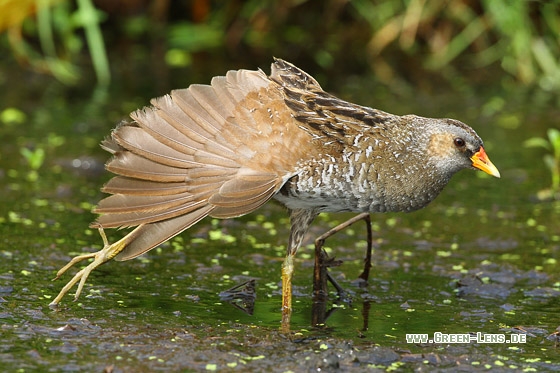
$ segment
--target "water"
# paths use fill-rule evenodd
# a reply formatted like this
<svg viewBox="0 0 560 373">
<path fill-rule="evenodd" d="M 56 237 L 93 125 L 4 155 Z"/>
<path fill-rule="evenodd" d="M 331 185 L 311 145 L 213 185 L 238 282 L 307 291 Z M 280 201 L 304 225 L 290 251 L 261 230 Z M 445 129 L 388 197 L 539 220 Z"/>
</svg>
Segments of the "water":
<svg viewBox="0 0 560 373">
<path fill-rule="evenodd" d="M 313 250 L 309 244 L 298 253 L 294 283 L 295 298 L 291 337 L 280 334 L 280 270 L 288 235 L 288 220 L 283 208 L 272 203 L 245 217 L 224 221 L 207 219 L 169 243 L 134 261 L 107 263 L 92 274 L 79 301 L 71 302 L 72 291 L 55 310 L 47 305 L 70 278 L 70 273 L 52 283 L 55 272 L 76 254 L 101 249 L 102 240 L 88 225 L 96 217 L 88 211 L 102 196 L 98 189 L 109 176 L 101 168 L 106 156 L 98 147 L 99 140 L 136 104 L 129 102 L 101 111 L 84 101 L 68 102 L 53 98 L 41 104 L 31 101 L 19 108 L 28 114 L 21 123 L 3 124 L 0 175 L 2 194 L 0 265 L 0 358 L 7 370 L 78 371 L 99 371 L 112 366 L 115 371 L 248 370 L 289 371 L 328 369 L 359 370 L 381 369 L 428 370 L 460 367 L 467 370 L 488 369 L 560 370 L 554 334 L 558 325 L 560 283 L 557 269 L 560 246 L 559 201 L 535 202 L 534 194 L 551 183 L 540 151 L 524 149 L 521 143 L 530 136 L 543 136 L 547 128 L 556 126 L 553 105 L 519 105 L 526 100 L 515 92 L 500 92 L 510 104 L 495 112 L 487 108 L 495 97 L 449 94 L 391 102 L 390 96 L 366 97 L 361 103 L 377 102 L 378 108 L 398 113 L 456 117 L 474 126 L 486 143 L 487 153 L 503 174 L 500 180 L 470 170 L 459 173 L 438 199 L 425 209 L 409 214 L 379 214 L 373 216 L 375 248 L 370 282 L 365 289 L 351 284 L 361 271 L 365 245 L 365 230 L 361 222 L 327 240 L 328 251 L 345 262 L 330 272 L 350 293 L 352 303 L 329 303 L 325 325 L 313 326 L 314 310 L 311 298 Z M 523 333 L 528 341 L 522 344 L 407 344 L 406 333 L 425 333 L 432 337 L 435 332 L 504 334 Z M 256 298 L 252 316 L 220 299 L 220 292 L 251 279 L 256 279 Z M 352 215 L 324 215 L 314 223 L 307 242 Z M 32 161 L 44 152 L 43 163 L 35 170 Z M 122 236 L 122 232 L 108 231 L 110 241 Z M 22 147 L 32 152 L 27 159 L 21 152 Z"/>
</svg>

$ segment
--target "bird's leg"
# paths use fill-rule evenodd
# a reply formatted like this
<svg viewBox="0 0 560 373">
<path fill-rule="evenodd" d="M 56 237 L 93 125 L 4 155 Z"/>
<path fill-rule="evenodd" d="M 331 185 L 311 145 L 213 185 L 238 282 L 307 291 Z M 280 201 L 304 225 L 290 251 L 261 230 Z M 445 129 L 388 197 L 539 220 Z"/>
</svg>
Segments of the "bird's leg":
<svg viewBox="0 0 560 373">
<path fill-rule="evenodd" d="M 327 255 L 323 248 L 325 240 L 340 231 L 360 220 L 364 220 L 367 228 L 367 246 L 364 269 L 359 277 L 367 282 L 371 266 L 372 246 L 372 240 L 371 219 L 369 213 L 361 213 L 331 229 L 319 237 L 315 241 L 315 256 L 314 279 L 313 287 L 315 300 L 325 300 L 327 292 L 326 285 L 327 279 L 331 282 L 338 292 L 339 296 L 344 297 L 345 293 L 343 289 L 330 274 L 327 269 L 329 267 L 339 265 L 340 261 L 335 261 Z"/>
<path fill-rule="evenodd" d="M 294 257 L 301 244 L 310 224 L 318 214 L 315 210 L 299 209 L 290 210 L 291 229 L 289 241 L 287 249 L 287 254 L 282 266 L 282 311 L 281 330 L 284 332 L 290 332 L 290 322 L 292 306 L 292 280 L 294 269 L 293 265 Z"/>
<path fill-rule="evenodd" d="M 74 276 L 62 289 L 55 299 L 49 304 L 53 306 L 57 305 L 68 291 L 79 281 L 78 287 L 73 300 L 77 300 L 82 291 L 88 277 L 92 271 L 104 263 L 114 258 L 119 253 L 136 237 L 136 233 L 141 226 L 139 226 L 120 240 L 112 244 L 108 243 L 106 236 L 102 228 L 99 228 L 99 232 L 103 240 L 104 248 L 94 253 L 85 254 L 74 257 L 71 261 L 58 271 L 56 276 L 53 280 L 60 278 L 67 270 L 76 264 L 86 259 L 94 258 L 94 260 L 84 268 L 74 275 Z"/>
<path fill-rule="evenodd" d="M 328 270 L 329 267 L 333 267 L 342 264 L 342 260 L 335 260 L 335 258 L 330 258 L 326 252 L 322 247 L 324 241 L 317 239 L 315 242 L 315 255 L 313 281 L 313 298 L 314 302 L 326 302 L 328 296 L 327 281 L 330 281 L 340 294 L 344 292 L 343 290 L 334 279 Z"/>
<path fill-rule="evenodd" d="M 367 241 L 366 255 L 364 259 L 364 270 L 359 276 L 360 279 L 364 280 L 366 285 L 369 278 L 370 269 L 372 268 L 371 259 L 372 261 L 373 237 L 371 223 L 371 217 L 369 213 L 362 213 L 357 216 L 358 220 L 363 219 L 366 224 L 367 237 Z"/>
<path fill-rule="evenodd" d="M 282 331 L 287 332 L 290 330 L 290 321 L 292 306 L 292 288 L 293 266 L 293 254 L 288 253 L 282 265 L 282 316 L 281 325 Z"/>
</svg>

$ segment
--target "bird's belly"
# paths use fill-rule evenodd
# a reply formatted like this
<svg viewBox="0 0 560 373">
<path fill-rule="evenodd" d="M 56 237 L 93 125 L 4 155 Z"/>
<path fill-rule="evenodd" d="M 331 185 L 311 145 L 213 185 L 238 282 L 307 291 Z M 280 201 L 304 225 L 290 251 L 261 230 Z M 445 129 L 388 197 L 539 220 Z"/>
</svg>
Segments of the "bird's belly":
<svg viewBox="0 0 560 373">
<path fill-rule="evenodd" d="M 290 209 L 313 209 L 323 212 L 384 212 L 388 211 L 382 194 L 378 192 L 375 186 L 370 185 L 367 189 L 354 183 L 337 183 L 339 184 L 325 183 L 325 179 L 318 181 L 306 179 L 300 177 L 288 182 L 274 198 Z"/>
<path fill-rule="evenodd" d="M 308 193 L 300 193 L 296 195 L 287 196 L 279 193 L 274 198 L 290 209 L 313 209 L 322 212 L 370 212 L 370 205 L 364 205 L 354 198 L 342 198 L 334 197 L 322 194 Z"/>
<path fill-rule="evenodd" d="M 378 172 L 373 165 L 362 163 L 358 165 L 341 163 L 337 165 L 316 163 L 311 167 L 302 168 L 298 174 L 287 181 L 280 191 L 273 197 L 291 209 L 314 209 L 321 212 L 405 212 L 417 210 L 425 206 L 437 196 L 443 185 L 435 185 L 428 190 L 415 186 L 414 181 L 406 177 L 407 175 L 394 175 L 383 177 L 377 177 Z"/>
<path fill-rule="evenodd" d="M 371 188 L 365 193 L 351 189 L 344 191 L 338 191 L 333 189 L 325 190 L 315 190 L 311 191 L 307 190 L 292 191 L 288 194 L 284 189 L 273 197 L 290 209 L 312 209 L 322 212 L 368 212 L 372 213 L 387 212 L 409 212 L 425 207 L 429 202 L 435 198 L 437 194 L 431 195 L 426 194 L 414 195 L 395 193 L 386 194 L 379 192 Z"/>
</svg>

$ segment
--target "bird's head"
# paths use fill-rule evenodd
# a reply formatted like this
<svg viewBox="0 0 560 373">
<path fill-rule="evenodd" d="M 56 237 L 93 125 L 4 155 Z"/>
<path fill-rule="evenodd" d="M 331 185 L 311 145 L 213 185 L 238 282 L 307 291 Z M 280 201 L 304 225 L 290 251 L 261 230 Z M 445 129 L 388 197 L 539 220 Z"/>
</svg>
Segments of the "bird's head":
<svg viewBox="0 0 560 373">
<path fill-rule="evenodd" d="M 427 140 L 427 148 L 425 151 L 425 162 L 430 163 L 436 168 L 438 173 L 444 174 L 450 176 L 462 169 L 468 168 L 481 170 L 495 177 L 500 177 L 499 171 L 489 159 L 483 146 L 483 142 L 473 129 L 460 121 L 449 119 L 429 119 L 416 117 L 424 124 Z"/>
</svg>

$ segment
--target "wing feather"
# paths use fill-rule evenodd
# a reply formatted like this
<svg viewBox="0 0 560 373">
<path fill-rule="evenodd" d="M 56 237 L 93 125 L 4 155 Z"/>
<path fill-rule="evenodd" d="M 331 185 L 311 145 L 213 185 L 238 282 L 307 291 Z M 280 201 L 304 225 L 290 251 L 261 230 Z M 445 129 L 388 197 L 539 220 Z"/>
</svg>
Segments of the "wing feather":
<svg viewBox="0 0 560 373">
<path fill-rule="evenodd" d="M 103 186 L 102 191 L 106 193 L 130 195 L 143 195 L 147 196 L 177 194 L 185 192 L 189 189 L 188 188 L 185 182 L 165 182 L 167 183 L 155 182 L 120 176 L 115 176 Z"/>
<path fill-rule="evenodd" d="M 214 77 L 210 85 L 192 85 L 188 88 L 173 91 L 168 95 L 151 100 L 153 106 L 130 113 L 134 122 L 120 125 L 112 132 L 112 138 L 103 142 L 103 147 L 114 155 L 107 165 L 107 169 L 117 175 L 104 186 L 103 191 L 113 194 L 100 202 L 95 211 L 101 214 L 92 226 L 114 228 L 138 226 L 131 243 L 116 258 L 126 260 L 140 255 L 191 226 L 206 216 L 225 218 L 240 216 L 255 210 L 268 201 L 295 172 L 294 166 L 302 159 L 311 155 L 299 144 L 311 141 L 313 137 L 302 129 L 286 105 L 284 84 L 297 85 L 297 78 L 288 78 L 288 73 L 284 71 L 281 79 L 272 80 L 261 71 L 229 71 L 225 77 Z M 313 79 L 306 78 L 308 86 L 321 89 Z M 279 69 L 273 66 L 273 74 Z"/>
<path fill-rule="evenodd" d="M 184 169 L 180 169 L 160 164 L 128 151 L 121 151 L 106 164 L 106 169 L 115 174 L 132 178 L 144 180 L 150 180 L 162 183 L 173 182 L 184 182 L 185 178 L 185 174 Z"/>
<path fill-rule="evenodd" d="M 137 230 L 134 240 L 122 251 L 114 258 L 121 261 L 132 259 L 139 256 L 166 241 L 190 227 L 208 215 L 212 210 L 213 206 L 207 206 L 178 217 L 154 223 L 146 224 L 141 225 Z"/>
</svg>

